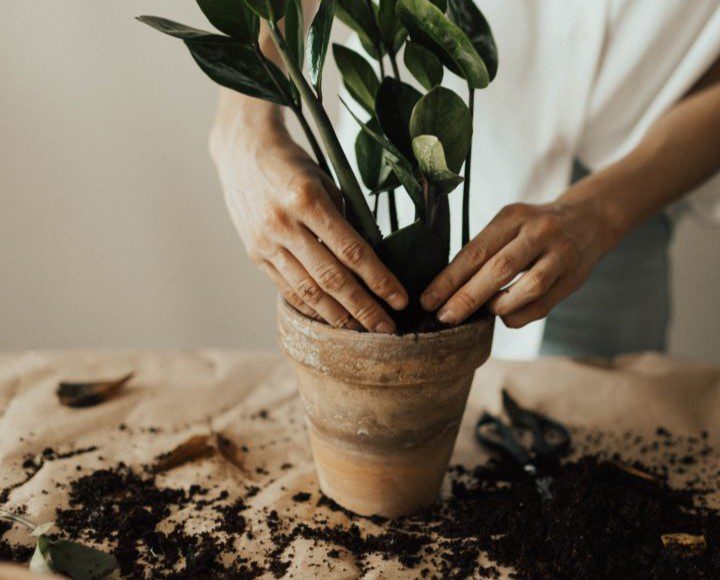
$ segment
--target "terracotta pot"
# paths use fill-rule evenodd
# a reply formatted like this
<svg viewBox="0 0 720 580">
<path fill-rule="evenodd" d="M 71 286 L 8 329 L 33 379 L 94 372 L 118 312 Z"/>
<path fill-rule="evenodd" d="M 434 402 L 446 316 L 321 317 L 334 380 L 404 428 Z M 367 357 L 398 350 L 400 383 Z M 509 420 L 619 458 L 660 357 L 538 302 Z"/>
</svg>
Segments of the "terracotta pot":
<svg viewBox="0 0 720 580">
<path fill-rule="evenodd" d="M 492 340 L 493 321 L 488 315 L 458 328 L 417 335 L 381 335 L 333 328 L 305 317 L 283 301 L 278 302 L 278 322 L 281 346 L 295 366 L 317 473 L 322 491 L 344 507 L 359 514 L 392 517 L 409 514 L 430 506 L 436 500 L 449 462 L 475 370 L 488 359 Z"/>
</svg>

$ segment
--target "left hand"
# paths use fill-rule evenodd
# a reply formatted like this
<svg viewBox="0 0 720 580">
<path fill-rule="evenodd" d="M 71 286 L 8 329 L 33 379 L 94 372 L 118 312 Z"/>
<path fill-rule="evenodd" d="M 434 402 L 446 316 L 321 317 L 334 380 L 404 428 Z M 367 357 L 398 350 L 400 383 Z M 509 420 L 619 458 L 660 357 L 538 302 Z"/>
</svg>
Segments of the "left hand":
<svg viewBox="0 0 720 580">
<path fill-rule="evenodd" d="M 438 319 L 447 324 L 458 325 L 485 304 L 509 327 L 518 328 L 545 317 L 558 303 L 581 286 L 597 263 L 619 240 L 622 235 L 617 216 L 611 216 L 598 200 L 582 196 L 542 205 L 514 204 L 504 207 L 487 227 L 461 250 L 449 266 L 435 278 L 421 297 L 422 306 L 428 311 L 438 310 Z M 521 278 L 504 288 L 522 272 Z"/>
</svg>

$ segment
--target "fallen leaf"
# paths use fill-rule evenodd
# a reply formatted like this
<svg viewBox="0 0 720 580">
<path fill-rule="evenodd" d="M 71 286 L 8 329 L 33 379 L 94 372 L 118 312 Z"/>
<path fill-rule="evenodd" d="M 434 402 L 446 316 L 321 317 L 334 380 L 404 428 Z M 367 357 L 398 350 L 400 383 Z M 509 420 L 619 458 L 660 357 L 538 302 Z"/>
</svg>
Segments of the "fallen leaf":
<svg viewBox="0 0 720 580">
<path fill-rule="evenodd" d="M 134 376 L 134 371 L 116 380 L 108 380 L 89 382 L 61 382 L 57 390 L 57 395 L 61 404 L 71 407 L 88 407 L 96 405 L 105 401 L 116 395 Z"/>
<path fill-rule="evenodd" d="M 162 473 L 199 459 L 213 456 L 217 450 L 214 444 L 213 437 L 209 435 L 196 435 L 191 437 L 172 450 L 157 457 L 154 469 L 154 473 Z"/>
<path fill-rule="evenodd" d="M 662 543 L 667 550 L 675 555 L 683 557 L 694 557 L 703 555 L 707 548 L 707 543 L 704 535 L 696 535 L 685 533 L 670 533 L 661 536 Z"/>
<path fill-rule="evenodd" d="M 244 460 L 245 458 L 245 454 L 242 449 L 228 438 L 221 434 L 216 434 L 214 439 L 218 452 L 222 458 L 234 466 L 245 472 Z"/>
</svg>

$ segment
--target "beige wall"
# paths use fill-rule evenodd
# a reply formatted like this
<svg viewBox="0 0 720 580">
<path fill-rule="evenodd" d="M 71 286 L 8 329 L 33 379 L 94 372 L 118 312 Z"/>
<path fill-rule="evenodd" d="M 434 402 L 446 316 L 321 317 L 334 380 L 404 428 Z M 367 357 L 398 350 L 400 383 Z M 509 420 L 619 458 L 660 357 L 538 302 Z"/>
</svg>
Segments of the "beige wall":
<svg viewBox="0 0 720 580">
<path fill-rule="evenodd" d="M 131 19 L 138 14 L 153 13 L 196 24 L 204 23 L 192 0 L 126 0 L 120 3 L 91 0 L 4 0 L 0 26 L 0 349 L 72 346 L 157 346 L 178 347 L 204 345 L 261 348 L 274 346 L 273 288 L 248 261 L 229 220 L 206 149 L 206 136 L 213 112 L 216 89 L 202 76 L 178 42 L 160 36 Z M 676 318 L 672 336 L 673 351 L 720 361 L 720 310 L 713 299 L 720 297 L 719 232 L 686 223 L 679 232 L 675 249 Z"/>
</svg>

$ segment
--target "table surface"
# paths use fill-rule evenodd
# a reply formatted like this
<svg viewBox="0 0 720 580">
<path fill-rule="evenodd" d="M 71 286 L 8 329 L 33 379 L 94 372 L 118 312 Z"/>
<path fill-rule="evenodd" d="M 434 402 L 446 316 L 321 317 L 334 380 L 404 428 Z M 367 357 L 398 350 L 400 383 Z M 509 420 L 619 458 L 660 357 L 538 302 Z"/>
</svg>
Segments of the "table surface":
<svg viewBox="0 0 720 580">
<path fill-rule="evenodd" d="M 238 538 L 233 550 L 257 555 L 266 532 L 260 523 L 269 508 L 301 520 L 317 515 L 319 494 L 304 429 L 302 411 L 292 370 L 277 354 L 210 350 L 160 351 L 79 350 L 53 352 L 24 352 L 0 354 L 0 488 L 14 486 L 4 509 L 25 509 L 27 517 L 37 522 L 53 521 L 56 507 L 67 506 L 67 483 L 90 471 L 124 462 L 132 466 L 146 465 L 195 434 L 221 433 L 238 446 L 246 446 L 242 469 L 212 457 L 173 469 L 159 477 L 166 486 L 187 488 L 200 480 L 228 493 L 230 498 L 242 495 L 251 484 L 261 489 L 249 502 L 248 521 L 256 521 L 253 539 Z M 473 425 L 483 409 L 498 410 L 500 388 L 508 388 L 521 403 L 559 419 L 575 429 L 652 433 L 659 424 L 678 434 L 695 434 L 707 429 L 713 442 L 720 443 L 720 368 L 694 361 L 645 354 L 620 358 L 608 366 L 555 358 L 524 362 L 490 361 L 477 373 L 452 461 L 470 466 L 486 459 L 472 438 Z M 125 390 L 116 398 L 91 408 L 75 409 L 60 405 L 55 392 L 59 381 L 100 379 L 119 376 L 131 371 L 137 373 Z M 351 556 L 327 559 L 300 540 L 294 544 L 288 574 L 343 578 L 361 577 L 360 569 Z M 22 485 L 16 485 L 28 476 L 22 466 L 24 459 L 49 447 L 60 453 L 97 445 L 97 451 L 63 459 L 49 460 Z M 418 574 L 391 560 L 376 563 L 362 577 L 414 578 Z M 7 533 L 5 538 L 29 544 L 28 536 L 18 528 Z M 291 499 L 298 491 L 311 492 L 313 501 L 298 504 Z M 204 512 L 192 513 L 193 529 L 203 530 Z M 349 522 L 344 514 L 328 511 L 328 521 Z M 12 578 L 10 569 L 0 564 L 0 578 Z M 17 578 L 26 577 L 22 570 L 14 570 Z M 361 528 L 376 525 L 361 520 Z"/>
</svg>

